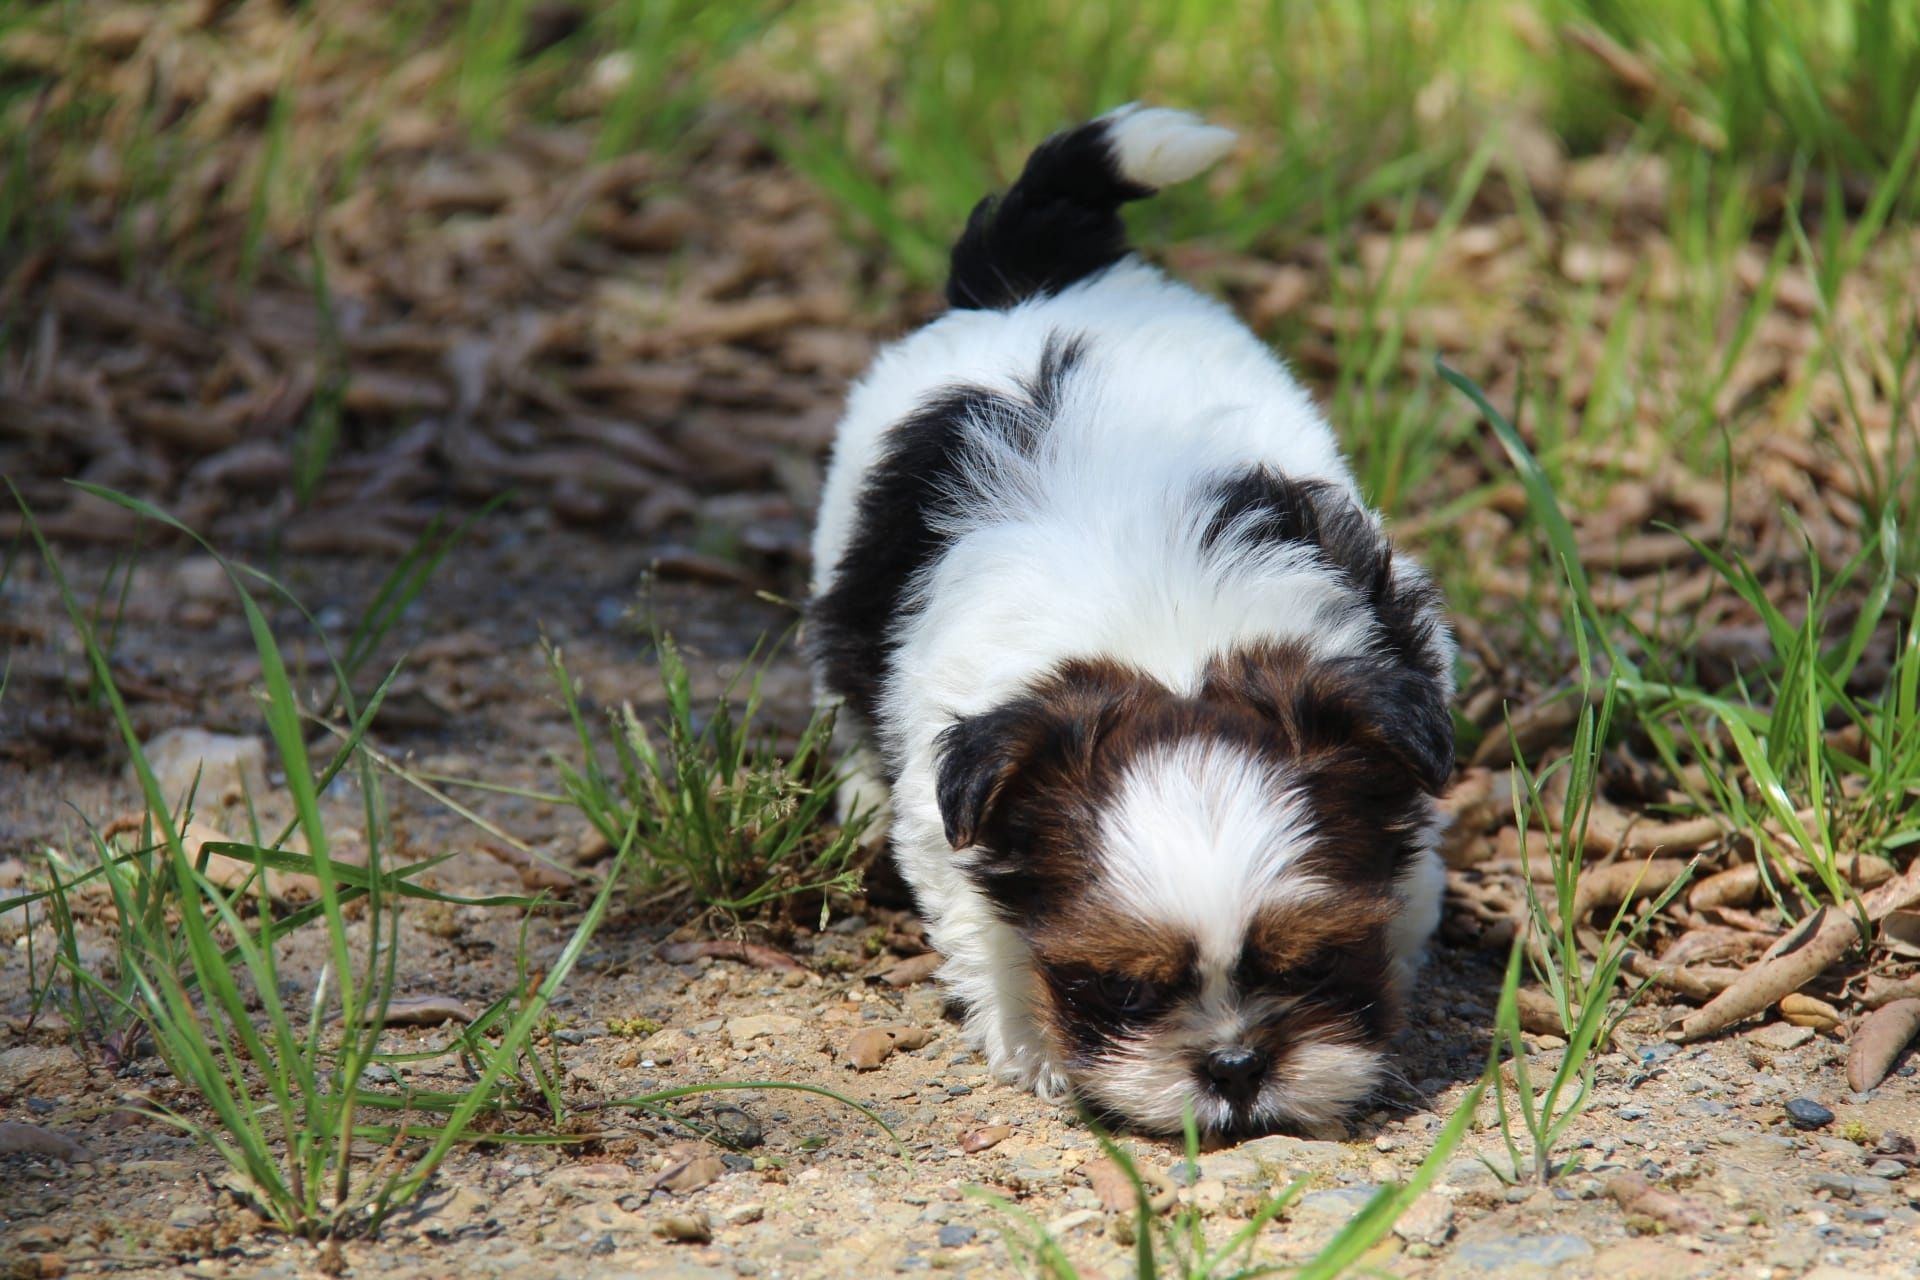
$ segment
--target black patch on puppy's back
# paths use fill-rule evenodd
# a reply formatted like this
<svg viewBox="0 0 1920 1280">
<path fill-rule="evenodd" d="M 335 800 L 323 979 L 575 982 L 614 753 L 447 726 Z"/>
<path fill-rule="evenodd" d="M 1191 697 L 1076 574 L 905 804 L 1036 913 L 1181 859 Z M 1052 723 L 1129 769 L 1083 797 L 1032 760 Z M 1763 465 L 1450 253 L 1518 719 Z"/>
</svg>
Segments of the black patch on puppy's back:
<svg viewBox="0 0 1920 1280">
<path fill-rule="evenodd" d="M 852 535 L 824 590 L 808 607 L 808 650 L 827 687 L 867 724 L 873 725 L 913 580 L 940 556 L 949 540 L 941 519 L 968 501 L 968 464 L 993 436 L 1025 453 L 1036 448 L 1061 402 L 1066 382 L 1086 350 L 1081 338 L 1055 334 L 1046 343 L 1033 376 L 1022 380 L 1018 398 L 974 385 L 954 386 L 934 395 L 886 434 L 883 455 L 864 476 Z M 889 784 L 895 779 L 894 761 L 881 761 Z"/>
</svg>

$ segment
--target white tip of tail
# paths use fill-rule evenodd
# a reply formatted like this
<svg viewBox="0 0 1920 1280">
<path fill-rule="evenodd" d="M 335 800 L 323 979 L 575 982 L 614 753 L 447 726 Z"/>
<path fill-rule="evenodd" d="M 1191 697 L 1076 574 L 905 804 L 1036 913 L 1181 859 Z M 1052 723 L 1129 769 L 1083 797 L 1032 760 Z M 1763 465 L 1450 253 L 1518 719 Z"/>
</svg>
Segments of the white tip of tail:
<svg viewBox="0 0 1920 1280">
<path fill-rule="evenodd" d="M 1107 138 L 1116 165 L 1125 179 L 1156 190 L 1192 178 L 1216 163 L 1230 150 L 1237 136 L 1232 130 L 1208 124 L 1189 112 L 1166 108 L 1148 108 L 1132 102 L 1101 117 L 1108 123 Z"/>
</svg>

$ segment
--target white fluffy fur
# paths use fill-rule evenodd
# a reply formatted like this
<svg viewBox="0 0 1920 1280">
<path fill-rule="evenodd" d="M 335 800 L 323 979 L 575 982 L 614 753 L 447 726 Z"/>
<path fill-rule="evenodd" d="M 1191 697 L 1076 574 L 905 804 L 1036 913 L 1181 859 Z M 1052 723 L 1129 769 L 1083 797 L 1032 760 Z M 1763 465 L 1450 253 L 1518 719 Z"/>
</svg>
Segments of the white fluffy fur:
<svg viewBox="0 0 1920 1280">
<path fill-rule="evenodd" d="M 1108 113 L 1103 119 L 1109 122 L 1108 139 L 1121 173 L 1131 181 L 1156 189 L 1188 180 L 1215 164 L 1230 150 L 1237 137 L 1231 130 L 1211 125 L 1186 112 L 1165 108 L 1146 108 L 1135 102 Z"/>
<path fill-rule="evenodd" d="M 999 1073 L 1055 1098 L 1069 1085 L 1030 1014 L 1028 949 L 963 876 L 959 856 L 948 847 L 934 788 L 937 735 L 958 717 L 983 712 L 1013 697 L 1064 659 L 1104 655 L 1142 670 L 1175 690 L 1194 691 L 1209 659 L 1244 644 L 1294 640 L 1325 658 L 1365 652 L 1374 626 L 1361 612 L 1336 608 L 1347 598 L 1338 576 L 1299 550 L 1249 552 L 1229 538 L 1204 546 L 1209 477 L 1259 463 L 1295 479 L 1320 479 L 1358 497 L 1331 430 L 1304 390 L 1228 309 L 1131 257 L 1071 288 L 1003 311 L 954 310 L 885 350 L 852 393 L 827 477 L 814 545 L 815 591 L 824 590 L 852 534 L 859 492 L 889 430 L 937 390 L 962 382 L 1016 394 L 1051 337 L 1080 337 L 1087 350 L 1039 447 L 1030 457 L 1009 450 L 982 463 L 949 548 L 919 583 L 920 608 L 905 626 L 874 734 L 902 765 L 890 802 L 893 844 L 946 962 L 942 977 L 969 1009 L 968 1029 Z M 1145 895 L 1170 883 L 1145 836 L 1155 822 L 1214 832 L 1218 861 L 1174 868 L 1173 879 L 1193 875 L 1165 905 L 1213 912 L 1258 865 L 1284 861 L 1300 828 L 1295 815 L 1266 813 L 1277 825 L 1264 844 L 1248 830 L 1258 819 L 1218 762 L 1199 765 L 1187 811 L 1139 817 L 1133 865 Z M 1221 142 L 1155 111 L 1136 111 L 1120 138 L 1125 162 L 1166 181 Z M 1408 907 L 1394 945 L 1408 974 L 1437 917 L 1440 882 L 1431 855 L 1403 883 Z M 1316 1078 L 1294 1110 L 1325 1118 L 1350 1092 Z M 1357 1070 L 1357 1047 L 1339 1059 L 1349 1081 L 1364 1093 L 1374 1070 Z"/>
<path fill-rule="evenodd" d="M 1203 739 L 1151 751 L 1131 766 L 1102 828 L 1099 844 L 1105 859 L 1101 888 L 1129 918 L 1169 925 L 1197 941 L 1200 968 L 1230 971 L 1239 957 L 1247 925 L 1261 907 L 1313 899 L 1328 887 L 1321 880 L 1285 874 L 1290 864 L 1312 846 L 1312 819 L 1299 796 L 1276 801 L 1271 765 L 1241 750 Z"/>
</svg>

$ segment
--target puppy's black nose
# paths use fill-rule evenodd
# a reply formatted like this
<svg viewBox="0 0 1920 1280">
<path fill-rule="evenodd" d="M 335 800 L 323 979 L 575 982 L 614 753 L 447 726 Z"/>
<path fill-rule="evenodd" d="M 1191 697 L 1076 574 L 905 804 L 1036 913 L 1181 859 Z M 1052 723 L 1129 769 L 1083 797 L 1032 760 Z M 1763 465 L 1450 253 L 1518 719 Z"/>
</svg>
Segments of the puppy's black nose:
<svg viewBox="0 0 1920 1280">
<path fill-rule="evenodd" d="M 1257 1095 L 1269 1062 L 1268 1054 L 1258 1049 L 1237 1046 L 1212 1052 L 1207 1059 L 1208 1074 L 1218 1092 L 1230 1102 L 1240 1106 L 1251 1103 Z"/>
</svg>

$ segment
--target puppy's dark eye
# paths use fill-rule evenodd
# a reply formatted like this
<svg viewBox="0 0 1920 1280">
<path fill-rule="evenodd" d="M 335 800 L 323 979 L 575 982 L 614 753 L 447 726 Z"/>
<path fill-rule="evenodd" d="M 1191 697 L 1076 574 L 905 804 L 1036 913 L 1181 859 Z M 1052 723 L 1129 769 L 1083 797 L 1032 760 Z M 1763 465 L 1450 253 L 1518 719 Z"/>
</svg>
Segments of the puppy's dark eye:
<svg viewBox="0 0 1920 1280">
<path fill-rule="evenodd" d="M 1158 1002 L 1159 991 L 1156 985 L 1148 981 L 1121 975 L 1104 973 L 1096 976 L 1096 985 L 1100 1000 L 1116 1012 L 1129 1016 L 1138 1016 L 1151 1012 Z"/>
<path fill-rule="evenodd" d="M 1159 984 L 1124 974 L 1086 970 L 1072 970 L 1058 976 L 1056 982 L 1068 1001 L 1086 1013 L 1123 1018 L 1144 1018 L 1156 1012 L 1162 1003 L 1164 993 Z"/>
<path fill-rule="evenodd" d="M 1291 994 L 1304 997 L 1317 993 L 1338 977 L 1342 969 L 1343 957 L 1339 951 L 1324 951 L 1299 964 L 1290 967 L 1279 975 L 1279 984 Z"/>
</svg>

